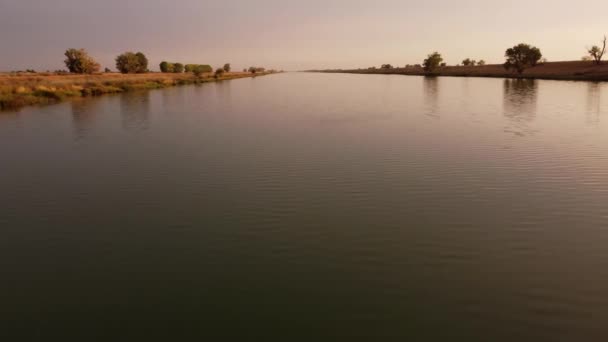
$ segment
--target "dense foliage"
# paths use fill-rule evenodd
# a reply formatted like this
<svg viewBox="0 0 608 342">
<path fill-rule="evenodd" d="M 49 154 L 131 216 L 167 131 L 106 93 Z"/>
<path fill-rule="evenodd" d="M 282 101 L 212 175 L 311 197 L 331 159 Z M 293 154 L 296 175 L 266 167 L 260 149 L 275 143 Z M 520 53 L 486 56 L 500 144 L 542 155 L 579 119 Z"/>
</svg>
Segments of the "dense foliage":
<svg viewBox="0 0 608 342">
<path fill-rule="evenodd" d="M 521 43 L 513 47 L 506 50 L 505 55 L 507 59 L 504 65 L 505 69 L 509 70 L 513 69 L 521 74 L 527 68 L 536 66 L 541 59 L 542 58 L 542 54 L 539 49 L 533 46 L 526 44 Z"/>
<path fill-rule="evenodd" d="M 209 73 L 213 72 L 213 68 L 209 65 L 193 64 L 186 64 L 185 67 L 185 72 L 189 73 L 191 72 L 199 75 L 203 73 Z"/>
<path fill-rule="evenodd" d="M 95 73 L 100 71 L 100 65 L 91 57 L 88 54 L 85 49 L 68 49 L 65 53 L 66 58 L 64 62 L 66 66 L 71 73 L 86 74 L 90 74 Z"/>
<path fill-rule="evenodd" d="M 255 67 L 253 66 L 249 68 L 248 71 L 253 74 L 260 73 L 261 73 L 265 72 L 265 68 L 261 67 Z"/>
<path fill-rule="evenodd" d="M 428 55 L 426 59 L 423 62 L 423 67 L 425 71 L 425 72 L 430 73 L 434 72 L 440 65 L 443 61 L 442 55 L 437 52 L 433 52 L 433 53 Z"/>
<path fill-rule="evenodd" d="M 161 72 L 166 73 L 182 73 L 184 70 L 184 65 L 180 63 L 171 63 L 164 61 L 159 64 Z"/>
<path fill-rule="evenodd" d="M 144 73 L 148 72 L 148 61 L 145 55 L 141 52 L 135 53 L 131 52 L 127 52 L 120 55 L 116 58 L 116 66 L 119 71 L 124 74 L 131 73 Z"/>
<path fill-rule="evenodd" d="M 462 61 L 462 65 L 465 66 L 475 66 L 477 63 L 478 62 L 469 58 L 466 58 L 466 59 Z"/>
</svg>

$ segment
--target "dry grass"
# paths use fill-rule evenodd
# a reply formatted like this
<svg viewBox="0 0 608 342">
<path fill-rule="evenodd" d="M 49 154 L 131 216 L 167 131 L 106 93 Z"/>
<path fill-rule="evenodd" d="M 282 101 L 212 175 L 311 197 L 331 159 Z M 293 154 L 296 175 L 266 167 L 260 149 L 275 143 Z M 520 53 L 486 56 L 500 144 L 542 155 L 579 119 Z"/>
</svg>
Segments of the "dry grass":
<svg viewBox="0 0 608 342">
<path fill-rule="evenodd" d="M 567 62 L 548 62 L 526 70 L 520 75 L 515 72 L 505 70 L 502 65 L 469 66 L 455 66 L 439 67 L 433 75 L 442 76 L 476 77 L 527 78 L 569 80 L 579 80 L 608 81 L 608 62 L 605 62 L 600 65 L 586 61 L 569 61 Z M 409 68 L 381 69 L 330 70 L 322 72 L 339 72 L 369 74 L 391 74 L 414 75 L 425 75 L 424 70 L 420 67 L 413 67 Z"/>
<path fill-rule="evenodd" d="M 15 74 L 0 73 L 0 110 L 9 109 L 17 109 L 27 105 L 55 103 L 71 97 L 94 96 L 104 94 L 122 92 L 141 89 L 155 89 L 187 84 L 194 84 L 254 76 L 250 73 L 236 72 L 227 73 L 216 79 L 211 73 L 196 77 L 191 74 L 167 74 L 163 73 L 127 74 L 112 73 L 91 75 L 76 75 L 34 74 L 29 73 Z M 260 76 L 264 74 L 256 74 Z"/>
</svg>

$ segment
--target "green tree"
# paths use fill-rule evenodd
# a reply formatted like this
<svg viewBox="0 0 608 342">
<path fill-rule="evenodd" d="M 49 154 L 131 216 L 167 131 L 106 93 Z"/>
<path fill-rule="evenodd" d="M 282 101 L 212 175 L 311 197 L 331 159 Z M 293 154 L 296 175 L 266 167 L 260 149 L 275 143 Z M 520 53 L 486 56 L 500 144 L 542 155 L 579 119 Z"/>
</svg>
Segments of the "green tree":
<svg viewBox="0 0 608 342">
<path fill-rule="evenodd" d="M 223 69 L 225 72 L 229 72 L 231 71 L 231 67 L 230 63 L 226 63 L 223 68 Z"/>
<path fill-rule="evenodd" d="M 147 58 L 143 53 L 139 52 L 135 54 L 138 60 L 138 66 L 137 73 L 145 73 L 149 71 L 148 68 L 148 60 Z"/>
<path fill-rule="evenodd" d="M 143 73 L 148 72 L 148 61 L 145 55 L 141 52 L 135 53 L 131 52 L 127 52 L 120 55 L 116 57 L 116 66 L 119 71 L 124 74 L 129 73 Z"/>
<path fill-rule="evenodd" d="M 539 60 L 542 58 L 542 53 L 538 48 L 522 43 L 506 50 L 505 55 L 507 59 L 504 65 L 505 69 L 509 70 L 514 69 L 520 74 L 527 68 L 533 67 L 537 65 Z"/>
<path fill-rule="evenodd" d="M 470 66 L 472 61 L 471 60 L 470 58 L 466 58 L 466 59 L 462 61 L 462 65 L 465 66 Z"/>
<path fill-rule="evenodd" d="M 382 67 L 380 68 L 385 69 L 393 69 L 393 66 L 390 64 L 384 64 L 380 66 Z"/>
<path fill-rule="evenodd" d="M 199 77 L 203 75 L 205 73 L 209 73 L 213 71 L 213 69 L 208 65 L 195 65 L 193 68 L 192 72 L 193 72 L 195 76 Z"/>
<path fill-rule="evenodd" d="M 171 64 L 165 61 L 162 61 L 159 66 L 161 71 L 161 72 L 166 73 L 170 72 L 170 66 Z"/>
<path fill-rule="evenodd" d="M 186 64 L 184 68 L 185 72 L 189 73 L 191 72 L 193 73 L 198 70 L 201 74 L 204 73 L 209 73 L 213 71 L 212 67 L 209 65 L 190 64 Z"/>
<path fill-rule="evenodd" d="M 593 60 L 594 60 L 597 65 L 600 65 L 606 50 L 606 45 L 607 39 L 605 35 L 603 42 L 602 40 L 603 46 L 601 49 L 599 46 L 594 46 L 587 50 L 590 56 Z"/>
<path fill-rule="evenodd" d="M 173 72 L 176 73 L 183 73 L 184 71 L 184 65 L 181 63 L 175 63 L 174 65 Z"/>
<path fill-rule="evenodd" d="M 486 64 L 485 60 L 481 59 L 483 60 L 479 60 L 477 63 L 477 65 L 482 66 L 486 65 Z"/>
<path fill-rule="evenodd" d="M 225 72 L 225 69 L 223 68 L 218 68 L 215 72 L 215 73 L 214 77 L 217 78 L 221 77 Z"/>
<path fill-rule="evenodd" d="M 66 58 L 64 62 L 66 66 L 71 73 L 86 74 L 90 74 L 95 73 L 100 71 L 100 65 L 91 57 L 88 54 L 85 49 L 68 49 L 65 53 Z"/>
<path fill-rule="evenodd" d="M 425 71 L 425 72 L 430 73 L 434 72 L 439 66 L 443 61 L 442 55 L 437 52 L 432 52 L 434 53 L 429 54 L 425 60 L 423 62 L 423 67 Z"/>
</svg>

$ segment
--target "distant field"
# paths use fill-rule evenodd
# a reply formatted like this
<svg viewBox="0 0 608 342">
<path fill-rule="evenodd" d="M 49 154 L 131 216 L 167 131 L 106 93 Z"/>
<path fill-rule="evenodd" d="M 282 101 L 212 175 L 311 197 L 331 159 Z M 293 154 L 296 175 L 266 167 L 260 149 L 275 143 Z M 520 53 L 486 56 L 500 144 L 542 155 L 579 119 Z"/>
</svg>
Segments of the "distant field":
<svg viewBox="0 0 608 342">
<path fill-rule="evenodd" d="M 240 72 L 230 72 L 216 78 L 210 73 L 197 77 L 192 74 L 158 73 L 132 74 L 109 73 L 90 75 L 75 75 L 71 74 L 61 75 L 46 73 L 0 73 L 0 110 L 15 109 L 29 105 L 55 103 L 70 97 L 95 96 L 110 93 L 117 93 L 140 89 L 148 89 L 163 88 L 177 85 L 202 83 L 223 80 L 265 75 L 269 72 L 255 74 Z"/>
<path fill-rule="evenodd" d="M 511 78 L 516 77 L 546 79 L 608 81 L 608 61 L 598 65 L 592 62 L 580 61 L 568 61 L 566 62 L 548 62 L 526 70 L 520 75 L 515 72 L 505 70 L 503 66 L 498 64 L 481 66 L 448 66 L 438 68 L 434 75 L 441 76 L 480 77 L 492 77 Z M 426 74 L 421 67 L 409 67 L 411 68 L 375 69 L 326 70 L 318 70 L 318 72 L 343 73 L 378 74 L 424 75 Z"/>
</svg>

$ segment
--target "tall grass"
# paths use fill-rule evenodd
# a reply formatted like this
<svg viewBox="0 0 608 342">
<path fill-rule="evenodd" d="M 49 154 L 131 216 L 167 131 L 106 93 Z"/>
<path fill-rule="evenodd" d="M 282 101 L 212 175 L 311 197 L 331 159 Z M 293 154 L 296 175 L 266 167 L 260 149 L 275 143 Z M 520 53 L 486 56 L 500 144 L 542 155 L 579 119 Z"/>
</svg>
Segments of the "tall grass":
<svg viewBox="0 0 608 342">
<path fill-rule="evenodd" d="M 252 76 L 248 73 L 226 73 L 216 79 L 209 72 L 198 77 L 191 74 L 176 74 L 160 73 L 138 74 L 120 74 L 114 73 L 91 75 L 74 75 L 40 74 L 0 74 L 0 110 L 16 109 L 30 105 L 57 103 L 66 99 L 77 97 L 98 96 L 103 94 L 118 93 L 137 90 L 165 88 L 180 85 L 193 84 L 247 77 Z"/>
</svg>

